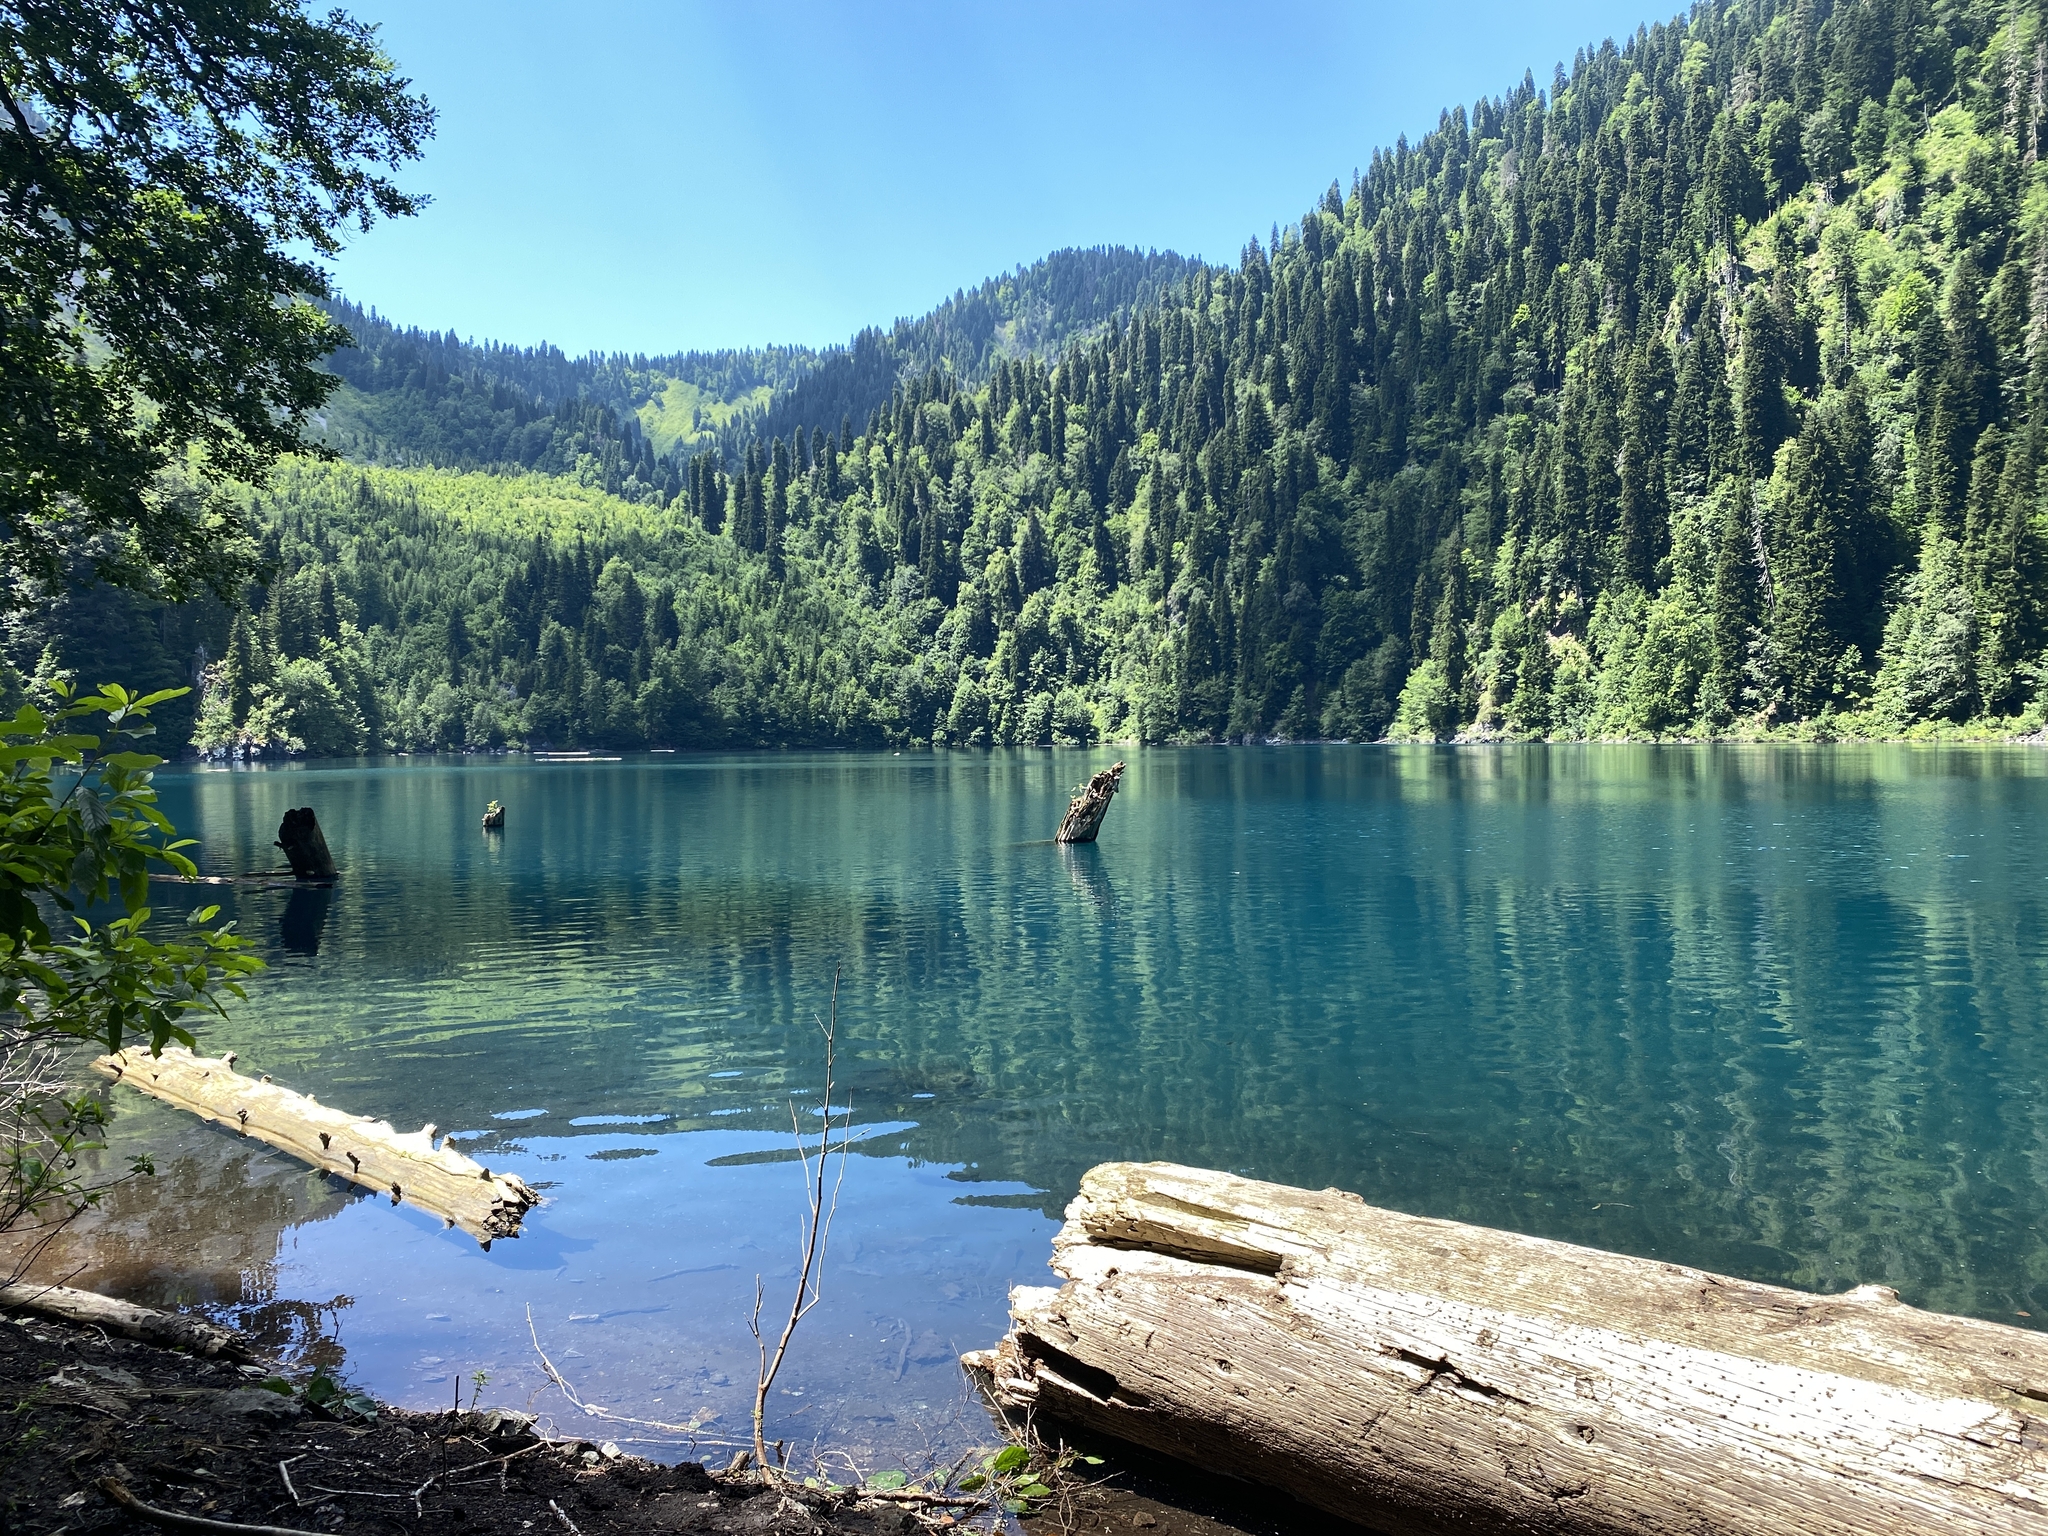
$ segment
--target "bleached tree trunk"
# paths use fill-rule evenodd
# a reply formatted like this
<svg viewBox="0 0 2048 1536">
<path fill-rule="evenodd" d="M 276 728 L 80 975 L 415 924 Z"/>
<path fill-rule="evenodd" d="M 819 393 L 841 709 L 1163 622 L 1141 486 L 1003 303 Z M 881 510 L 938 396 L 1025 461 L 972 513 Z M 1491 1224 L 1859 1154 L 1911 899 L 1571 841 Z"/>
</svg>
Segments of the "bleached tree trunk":
<svg viewBox="0 0 2048 1536">
<path fill-rule="evenodd" d="M 153 1057 L 145 1047 L 132 1047 L 94 1061 L 94 1069 L 154 1097 L 255 1138 L 359 1186 L 417 1206 L 472 1234 L 487 1248 L 494 1238 L 517 1236 L 524 1215 L 541 1197 L 515 1175 L 493 1172 L 444 1143 L 436 1148 L 432 1124 L 415 1133 L 399 1133 L 387 1122 L 345 1113 L 261 1078 L 250 1078 L 233 1070 L 234 1055 L 205 1059 L 177 1046 Z"/>
<path fill-rule="evenodd" d="M 18 1283 L 0 1286 L 0 1307 L 51 1316 L 81 1325 L 96 1326 L 127 1336 L 205 1356 L 247 1357 L 249 1343 L 241 1334 L 197 1317 L 162 1312 L 83 1290 L 32 1283 Z"/>
<path fill-rule="evenodd" d="M 1054 1246 L 1063 1286 L 1012 1291 L 1013 1329 L 997 1349 L 972 1356 L 1005 1408 L 1072 1422 L 1221 1471 L 1280 1486 L 1314 1506 L 1392 1533 L 1466 1531 L 1676 1536 L 1882 1536 L 1886 1533 L 2048 1533 L 2048 1338 L 2027 1330 L 1917 1311 L 1878 1285 L 1825 1297 L 1525 1236 L 1376 1209 L 1339 1190 L 1315 1193 L 1170 1164 L 1106 1164 L 1088 1173 Z"/>
</svg>

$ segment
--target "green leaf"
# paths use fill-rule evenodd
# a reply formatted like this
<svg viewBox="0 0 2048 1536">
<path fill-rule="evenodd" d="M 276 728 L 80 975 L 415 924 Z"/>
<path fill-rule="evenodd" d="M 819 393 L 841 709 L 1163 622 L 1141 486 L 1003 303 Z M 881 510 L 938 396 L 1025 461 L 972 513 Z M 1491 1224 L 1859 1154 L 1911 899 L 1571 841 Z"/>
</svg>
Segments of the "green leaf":
<svg viewBox="0 0 2048 1536">
<path fill-rule="evenodd" d="M 1034 1481 L 1024 1485 L 1016 1490 L 1019 1497 L 1027 1499 L 1035 1499 L 1049 1497 L 1052 1492 L 1050 1488 L 1039 1482 Z"/>
<path fill-rule="evenodd" d="M 329 1377 L 322 1373 L 316 1373 L 306 1385 L 304 1392 L 306 1401 L 317 1406 L 329 1402 L 342 1395 L 342 1389 Z"/>
<path fill-rule="evenodd" d="M 1028 1505 L 1025 1500 L 1016 1498 L 1007 1498 L 1002 1501 L 1002 1507 L 1007 1514 L 1020 1515 L 1028 1512 Z"/>
<path fill-rule="evenodd" d="M 987 1476 L 978 1473 L 962 1478 L 956 1486 L 963 1492 L 973 1492 L 985 1487 L 988 1481 Z"/>
<path fill-rule="evenodd" d="M 1029 1463 L 1029 1453 L 1024 1447 L 1012 1445 L 1006 1448 L 993 1457 L 988 1464 L 991 1472 L 998 1475 L 1010 1473 L 1022 1468 Z"/>
<path fill-rule="evenodd" d="M 868 1479 L 867 1486 L 878 1489 L 888 1490 L 905 1488 L 909 1480 L 907 1473 L 899 1469 L 891 1469 Z"/>
<path fill-rule="evenodd" d="M 273 1375 L 265 1378 L 256 1384 L 259 1388 L 288 1397 L 294 1396 L 291 1384 L 282 1376 Z"/>
</svg>

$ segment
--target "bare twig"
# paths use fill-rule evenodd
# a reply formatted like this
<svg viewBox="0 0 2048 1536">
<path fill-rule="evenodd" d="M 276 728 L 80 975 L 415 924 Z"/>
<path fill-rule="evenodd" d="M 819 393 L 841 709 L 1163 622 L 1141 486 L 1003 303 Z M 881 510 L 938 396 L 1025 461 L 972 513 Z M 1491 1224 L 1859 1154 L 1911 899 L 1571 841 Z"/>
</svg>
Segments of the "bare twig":
<svg viewBox="0 0 2048 1536">
<path fill-rule="evenodd" d="M 989 1502 L 985 1497 L 944 1495 L 912 1489 L 880 1489 L 861 1487 L 855 1490 L 858 1498 L 924 1506 L 955 1508 L 976 1507 Z"/>
<path fill-rule="evenodd" d="M 556 1500 L 549 1499 L 549 1507 L 561 1522 L 571 1534 L 571 1536 L 581 1536 L 580 1530 L 565 1512 L 563 1512 Z"/>
<path fill-rule="evenodd" d="M 390 1499 L 405 1499 L 408 1495 L 400 1493 L 388 1493 L 368 1490 L 331 1488 L 308 1483 L 311 1490 L 333 1495 L 356 1497 L 372 1497 Z"/>
<path fill-rule="evenodd" d="M 231 1536 L 315 1536 L 311 1533 L 299 1529 L 214 1520 L 152 1506 L 135 1497 L 122 1483 L 111 1477 L 102 1477 L 96 1484 L 105 1496 L 132 1515 L 147 1522 L 167 1529 L 196 1531 L 206 1533 L 227 1533 Z"/>
<path fill-rule="evenodd" d="M 529 1305 L 527 1309 L 527 1320 L 535 1351 L 550 1382 L 583 1414 L 611 1422 L 652 1429 L 696 1443 L 723 1447 L 741 1445 L 745 1442 L 700 1436 L 696 1426 L 643 1419 L 616 1413 L 583 1400 L 540 1345 Z"/>
<path fill-rule="evenodd" d="M 760 1360 L 752 1419 L 754 1461 L 764 1479 L 773 1476 L 764 1432 L 766 1401 L 799 1323 L 821 1300 L 822 1267 L 845 1173 L 852 1116 L 849 1102 L 842 1121 L 839 1170 L 827 1204 L 826 1177 L 831 1148 L 836 1032 L 836 1006 L 840 974 L 835 968 L 829 1017 L 821 1026 L 825 1042 L 823 1125 L 817 1164 L 813 1167 L 792 1099 L 792 1122 L 803 1171 L 808 1213 L 802 1225 L 802 1258 L 790 1308 L 771 1358 L 760 1324 L 763 1293 L 761 1277 L 757 1275 L 755 1304 L 749 1322 Z"/>
<path fill-rule="evenodd" d="M 542 1440 L 502 1456 L 493 1457 L 436 1473 L 410 1492 L 420 1516 L 424 1517 L 422 1498 L 425 1492 L 438 1482 L 451 1482 L 457 1476 L 496 1464 L 500 1465 L 502 1481 L 503 1464 L 553 1443 Z M 405 1495 L 390 1495 L 378 1494 L 370 1496 L 387 1497 L 402 1497 Z"/>
<path fill-rule="evenodd" d="M 278 1468 L 285 1487 L 295 1506 L 303 1506 L 304 1502 L 293 1485 L 289 1475 L 288 1468 L 291 1462 L 304 1458 L 305 1452 L 302 1455 L 279 1461 Z"/>
</svg>

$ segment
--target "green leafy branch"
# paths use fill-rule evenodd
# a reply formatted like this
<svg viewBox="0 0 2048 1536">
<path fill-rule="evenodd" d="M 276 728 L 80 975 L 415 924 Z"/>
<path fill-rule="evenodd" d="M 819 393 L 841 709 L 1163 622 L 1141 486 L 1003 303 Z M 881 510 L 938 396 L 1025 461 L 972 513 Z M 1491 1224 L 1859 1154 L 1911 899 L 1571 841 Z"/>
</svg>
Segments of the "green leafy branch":
<svg viewBox="0 0 2048 1536">
<path fill-rule="evenodd" d="M 0 726 L 0 1012 L 18 1035 L 61 1035 L 118 1050 L 129 1036 L 147 1040 L 154 1053 L 173 1041 L 190 1046 L 194 1038 L 180 1020 L 197 1011 L 225 1017 L 225 997 L 243 998 L 241 979 L 262 967 L 230 923 L 212 926 L 219 909 L 211 905 L 191 915 L 182 936 L 160 942 L 146 935 L 148 880 L 153 865 L 185 878 L 197 873 L 180 838 L 157 806 L 150 773 L 163 759 L 126 746 L 154 732 L 146 722 L 149 707 L 187 691 L 180 688 L 137 697 L 115 683 L 83 699 L 58 681 L 59 706 L 48 715 L 29 704 Z M 103 714 L 105 730 L 90 734 L 69 729 L 73 722 Z M 123 912 L 108 920 L 96 920 L 91 909 L 118 898 Z M 72 780 L 59 791 L 59 774 Z"/>
<path fill-rule="evenodd" d="M 194 1044 L 186 1019 L 195 1014 L 225 1015 L 225 998 L 243 998 L 242 980 L 263 964 L 211 905 L 191 915 L 180 933 L 160 940 L 149 934 L 148 884 L 153 868 L 184 878 L 197 872 L 173 826 L 158 808 L 150 772 L 163 760 L 133 747 L 152 733 L 149 708 L 186 691 L 179 689 L 138 696 L 115 683 L 81 697 L 62 679 L 49 685 L 56 702 L 48 712 L 29 704 L 0 725 L 0 1233 L 60 1211 L 13 1264 L 18 1277 L 66 1223 L 126 1179 L 154 1172 L 148 1157 L 132 1158 L 125 1174 L 93 1185 L 76 1172 L 86 1154 L 104 1150 L 105 1104 L 94 1096 L 63 1091 L 71 1049 L 81 1042 L 116 1052 L 132 1038 L 159 1054 L 167 1043 Z"/>
</svg>

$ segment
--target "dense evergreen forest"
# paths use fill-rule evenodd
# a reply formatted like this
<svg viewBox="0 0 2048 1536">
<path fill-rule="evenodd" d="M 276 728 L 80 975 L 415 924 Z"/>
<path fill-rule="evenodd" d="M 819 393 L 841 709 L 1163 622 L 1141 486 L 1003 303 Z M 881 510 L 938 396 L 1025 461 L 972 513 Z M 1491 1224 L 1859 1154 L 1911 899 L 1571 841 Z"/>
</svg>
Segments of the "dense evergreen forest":
<svg viewBox="0 0 2048 1536">
<path fill-rule="evenodd" d="M 2048 66 L 2039 11 L 1911 0 L 1735 0 L 1578 56 L 1569 70 L 1454 110 L 1223 270 L 1160 257 L 1072 287 L 1110 300 L 1092 312 L 1056 283 L 956 300 L 922 336 L 872 333 L 827 360 L 773 352 L 580 364 L 346 321 L 359 335 L 330 439 L 363 464 L 289 470 L 257 499 L 277 572 L 240 615 L 160 615 L 145 627 L 168 667 L 210 645 L 196 739 L 212 748 L 296 741 L 312 752 L 522 742 L 693 745 L 1505 737 L 2039 730 L 2047 617 L 2040 474 L 2048 422 L 2048 243 L 2039 152 Z M 101 598 L 16 629 L 17 665 L 92 667 L 93 633 L 147 617 L 90 614 Z M 650 430 L 654 377 L 700 392 L 689 434 Z"/>
</svg>

